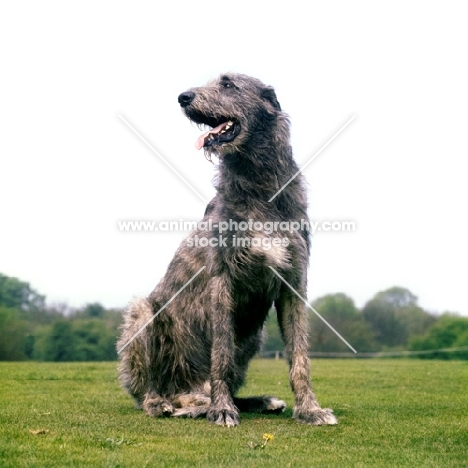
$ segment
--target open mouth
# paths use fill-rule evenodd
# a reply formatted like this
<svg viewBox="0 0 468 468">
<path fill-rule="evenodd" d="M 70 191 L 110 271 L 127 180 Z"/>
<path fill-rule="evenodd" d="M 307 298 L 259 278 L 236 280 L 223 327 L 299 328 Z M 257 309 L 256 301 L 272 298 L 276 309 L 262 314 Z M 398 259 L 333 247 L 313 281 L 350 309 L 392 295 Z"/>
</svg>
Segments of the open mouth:
<svg viewBox="0 0 468 468">
<path fill-rule="evenodd" d="M 198 150 L 204 147 L 219 146 L 229 142 L 233 141 L 238 134 L 240 130 L 240 126 L 229 119 L 229 121 L 222 123 L 211 130 L 205 133 L 198 138 L 195 144 Z"/>
<path fill-rule="evenodd" d="M 240 132 L 240 124 L 234 120 L 223 117 L 217 118 L 212 117 L 212 118 L 197 114 L 197 115 L 189 114 L 189 118 L 197 124 L 200 125 L 205 125 L 212 128 L 200 136 L 195 143 L 196 149 L 206 148 L 214 146 L 220 146 L 234 140 Z"/>
</svg>

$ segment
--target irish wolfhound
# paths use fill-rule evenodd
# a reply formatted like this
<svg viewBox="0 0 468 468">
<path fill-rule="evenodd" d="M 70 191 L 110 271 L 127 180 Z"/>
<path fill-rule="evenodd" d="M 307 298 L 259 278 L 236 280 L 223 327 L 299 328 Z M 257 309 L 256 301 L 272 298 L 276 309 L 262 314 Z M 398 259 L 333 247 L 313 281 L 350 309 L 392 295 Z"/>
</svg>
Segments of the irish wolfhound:
<svg viewBox="0 0 468 468">
<path fill-rule="evenodd" d="M 216 156 L 219 160 L 215 197 L 207 206 L 203 220 L 178 249 L 164 277 L 147 299 L 136 300 L 125 312 L 123 330 L 117 349 L 125 347 L 121 353 L 120 379 L 123 386 L 149 416 L 202 416 L 219 425 L 234 426 L 239 423 L 238 411 L 281 412 L 285 407 L 285 402 L 269 396 L 237 398 L 236 394 L 244 381 L 249 362 L 261 347 L 264 323 L 270 307 L 275 306 L 290 366 L 290 383 L 295 396 L 293 417 L 301 422 L 317 425 L 338 423 L 331 409 L 321 409 L 312 390 L 309 371 L 306 308 L 291 287 L 304 297 L 306 293 L 306 276 L 310 243 L 307 229 L 279 229 L 307 220 L 306 192 L 301 174 L 293 179 L 273 200 L 269 201 L 297 171 L 289 141 L 289 119 L 282 111 L 273 89 L 250 76 L 228 73 L 200 88 L 193 88 L 181 94 L 178 99 L 185 114 L 192 122 L 212 128 L 197 139 L 196 146 L 209 157 Z"/>
</svg>

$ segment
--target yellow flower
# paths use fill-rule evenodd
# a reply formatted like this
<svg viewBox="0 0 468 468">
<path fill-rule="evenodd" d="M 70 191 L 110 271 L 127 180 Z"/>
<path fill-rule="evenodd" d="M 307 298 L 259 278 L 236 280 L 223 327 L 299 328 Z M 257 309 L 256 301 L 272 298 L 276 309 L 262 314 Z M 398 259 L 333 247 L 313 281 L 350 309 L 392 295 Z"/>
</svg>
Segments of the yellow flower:
<svg viewBox="0 0 468 468">
<path fill-rule="evenodd" d="M 270 434 L 266 433 L 264 435 L 263 433 L 262 443 L 260 444 L 255 444 L 251 441 L 247 443 L 247 446 L 252 449 L 264 449 L 267 443 L 275 438 L 274 437 L 274 436 Z"/>
</svg>

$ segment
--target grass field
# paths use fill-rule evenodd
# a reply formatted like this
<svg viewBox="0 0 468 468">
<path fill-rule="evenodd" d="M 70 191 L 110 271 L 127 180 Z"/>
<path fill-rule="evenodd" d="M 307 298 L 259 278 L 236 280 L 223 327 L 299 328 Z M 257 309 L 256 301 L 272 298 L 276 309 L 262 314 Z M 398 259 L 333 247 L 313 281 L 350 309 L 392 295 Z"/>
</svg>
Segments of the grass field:
<svg viewBox="0 0 468 468">
<path fill-rule="evenodd" d="M 257 360 L 252 363 L 242 394 L 272 394 L 287 401 L 289 408 L 281 416 L 271 416 L 242 414 L 240 427 L 232 428 L 215 427 L 204 420 L 152 419 L 133 409 L 131 399 L 119 388 L 116 378 L 116 363 L 0 363 L 0 467 L 10 467 L 237 467 L 468 467 L 468 362 L 458 361 L 378 360 L 314 360 L 312 367 L 315 391 L 322 405 L 334 408 L 340 425 L 332 427 L 314 427 L 298 424 L 291 419 L 292 394 L 288 386 L 286 365 L 283 361 Z M 251 449 L 248 443 L 261 444 L 264 432 L 275 436 L 263 449 Z"/>
</svg>

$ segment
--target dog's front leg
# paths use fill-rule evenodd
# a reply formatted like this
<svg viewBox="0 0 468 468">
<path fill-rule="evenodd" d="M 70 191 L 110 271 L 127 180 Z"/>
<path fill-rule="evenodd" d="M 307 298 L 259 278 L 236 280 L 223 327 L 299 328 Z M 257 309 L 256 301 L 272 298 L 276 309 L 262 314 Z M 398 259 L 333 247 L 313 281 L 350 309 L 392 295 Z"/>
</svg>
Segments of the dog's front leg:
<svg viewBox="0 0 468 468">
<path fill-rule="evenodd" d="M 219 425 L 234 426 L 239 425 L 238 410 L 233 402 L 232 392 L 235 376 L 234 345 L 234 329 L 230 285 L 222 275 L 211 279 L 211 319 L 212 337 L 210 382 L 211 386 L 211 404 L 207 414 L 207 420 Z"/>
<path fill-rule="evenodd" d="M 313 392 L 310 376 L 310 364 L 308 356 L 308 333 L 307 312 L 304 303 L 288 289 L 282 292 L 279 300 L 275 303 L 286 352 L 290 367 L 290 384 L 295 396 L 295 404 L 293 412 L 293 417 L 300 422 L 314 425 L 337 424 L 337 420 L 331 409 L 322 409 L 319 404 Z"/>
</svg>

